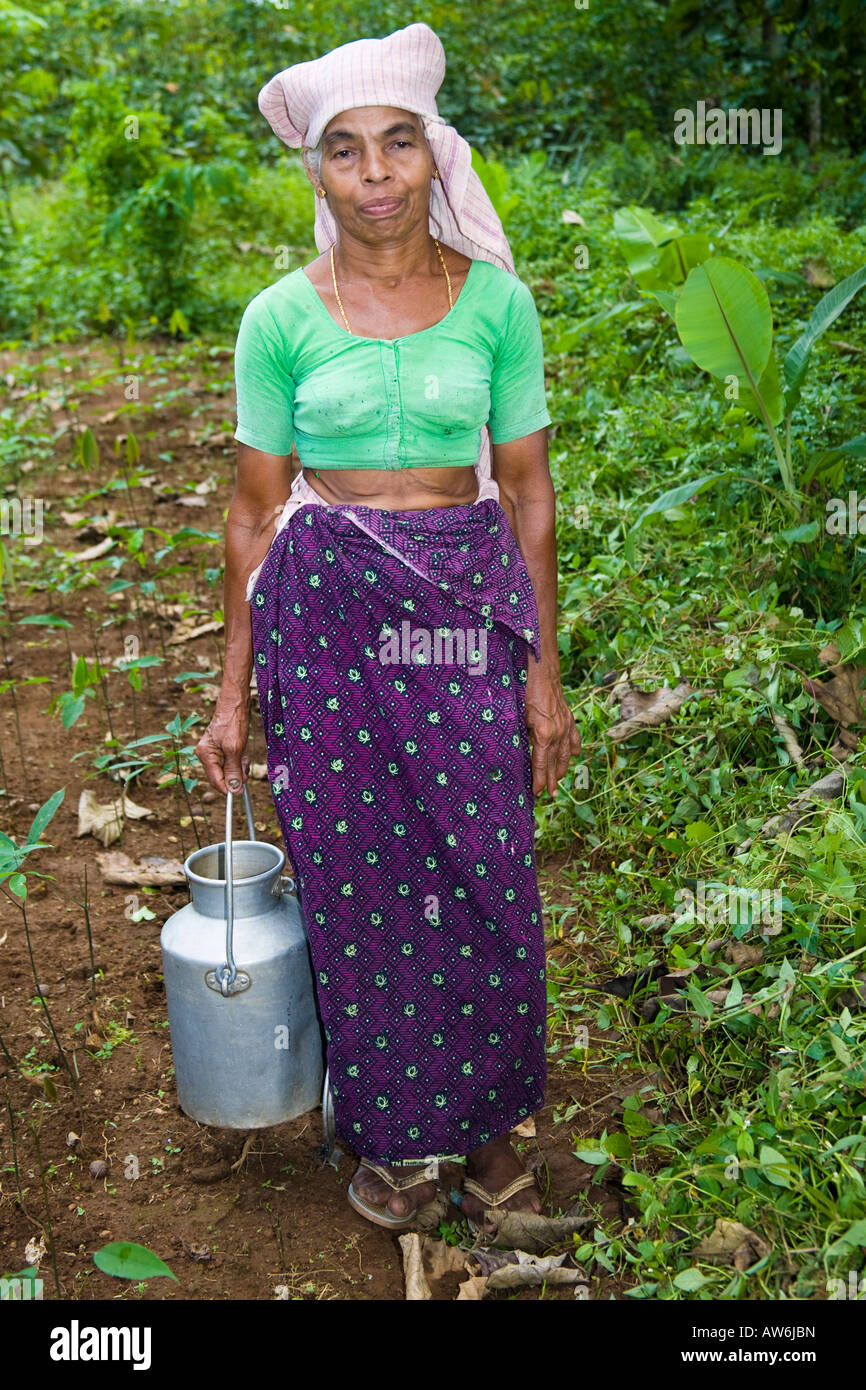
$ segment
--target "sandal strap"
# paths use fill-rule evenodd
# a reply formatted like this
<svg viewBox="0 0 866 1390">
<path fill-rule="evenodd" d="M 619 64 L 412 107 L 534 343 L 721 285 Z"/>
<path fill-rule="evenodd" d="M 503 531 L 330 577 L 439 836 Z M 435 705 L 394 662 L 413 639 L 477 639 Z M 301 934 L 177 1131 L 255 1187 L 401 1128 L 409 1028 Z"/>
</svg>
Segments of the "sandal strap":
<svg viewBox="0 0 866 1390">
<path fill-rule="evenodd" d="M 531 1172 L 524 1172 L 506 1186 L 494 1193 L 490 1193 L 480 1184 L 468 1177 L 464 1181 L 464 1189 L 484 1202 L 487 1208 L 496 1208 L 518 1192 L 535 1185 L 535 1175 Z"/>
<path fill-rule="evenodd" d="M 406 1177 L 399 1177 L 391 1173 L 387 1168 L 368 1160 L 361 1160 L 361 1165 L 374 1173 L 396 1192 L 400 1192 L 421 1184 L 433 1181 L 437 1175 L 431 1172 L 431 1163 L 427 1160 L 411 1160 L 412 1165 L 423 1164 L 422 1170 Z"/>
</svg>

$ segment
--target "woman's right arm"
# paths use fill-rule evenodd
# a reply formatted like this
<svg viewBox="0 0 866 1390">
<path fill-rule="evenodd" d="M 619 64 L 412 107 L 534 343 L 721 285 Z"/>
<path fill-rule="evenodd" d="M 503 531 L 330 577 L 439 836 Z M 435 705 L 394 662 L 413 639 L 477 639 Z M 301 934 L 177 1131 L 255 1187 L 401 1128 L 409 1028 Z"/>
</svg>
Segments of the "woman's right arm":
<svg viewBox="0 0 866 1390">
<path fill-rule="evenodd" d="M 245 594 L 249 574 L 262 562 L 273 540 L 276 518 L 288 497 L 291 486 L 291 456 L 271 454 L 239 442 L 236 486 L 227 512 L 224 591 L 225 651 L 222 685 L 211 722 L 195 749 L 210 784 L 222 794 L 239 791 L 247 775 L 243 757 L 249 734 L 252 645 L 250 610 Z"/>
</svg>

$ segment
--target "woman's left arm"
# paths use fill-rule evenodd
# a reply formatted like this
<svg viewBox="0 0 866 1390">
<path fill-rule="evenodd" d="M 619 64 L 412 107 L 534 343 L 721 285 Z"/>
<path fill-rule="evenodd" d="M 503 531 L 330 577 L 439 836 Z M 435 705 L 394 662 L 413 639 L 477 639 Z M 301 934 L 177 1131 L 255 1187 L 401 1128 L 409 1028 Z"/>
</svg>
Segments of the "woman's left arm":
<svg viewBox="0 0 866 1390">
<path fill-rule="evenodd" d="M 500 502 L 506 514 L 524 560 L 533 588 L 538 613 L 540 661 L 529 651 L 527 660 L 526 719 L 532 746 L 533 794 L 537 794 L 545 788 L 554 796 L 558 781 L 565 775 L 570 759 L 581 752 L 581 737 L 562 690 L 557 639 L 557 606 L 558 572 L 555 527 L 555 495 L 548 465 L 547 434 L 546 426 L 522 438 L 492 446 L 491 471 L 500 491 Z"/>
</svg>

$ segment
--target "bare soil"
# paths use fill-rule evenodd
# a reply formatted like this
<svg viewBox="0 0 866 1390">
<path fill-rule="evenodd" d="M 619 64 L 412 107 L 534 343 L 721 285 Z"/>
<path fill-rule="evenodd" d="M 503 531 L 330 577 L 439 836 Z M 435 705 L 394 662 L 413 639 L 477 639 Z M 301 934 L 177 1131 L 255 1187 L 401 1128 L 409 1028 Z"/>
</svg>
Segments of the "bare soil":
<svg viewBox="0 0 866 1390">
<path fill-rule="evenodd" d="M 280 1285 L 295 1299 L 403 1299 L 404 1287 L 398 1240 L 353 1212 L 344 1195 L 355 1164 L 347 1153 L 337 1171 L 321 1164 L 321 1110 L 253 1135 L 202 1127 L 177 1106 L 159 948 L 161 923 L 187 900 L 185 888 L 150 890 L 106 886 L 95 858 L 104 848 L 92 836 L 76 837 L 78 796 L 87 787 L 104 803 L 117 796 L 119 785 L 92 767 L 112 733 L 121 743 L 159 731 L 177 714 L 203 719 L 184 741 L 194 743 L 209 717 L 208 691 L 187 692 L 179 672 L 220 670 L 222 633 L 211 633 L 171 646 L 184 607 L 204 624 L 221 605 L 221 591 L 204 573 L 222 562 L 220 542 L 184 548 L 159 561 L 160 536 L 147 532 L 141 567 L 130 557 L 116 572 L 126 579 L 155 578 L 156 592 L 132 604 L 138 588 L 106 593 L 113 571 L 83 589 L 76 578 L 91 568 L 74 557 L 100 539 L 106 509 L 124 523 L 175 532 L 184 525 L 222 533 L 234 458 L 230 351 L 194 358 L 188 371 L 159 359 L 166 345 L 151 344 L 156 359 L 141 375 L 141 396 L 133 413 L 124 414 L 126 372 L 107 344 L 0 355 L 20 429 L 54 434 L 52 457 L 36 459 L 5 491 L 44 498 L 46 535 L 40 547 L 10 543 L 12 558 L 23 557 L 5 593 L 5 680 L 18 683 L 0 696 L 0 828 L 21 844 L 37 807 L 63 786 L 66 798 L 44 836 L 51 846 L 34 857 L 26 906 L 35 977 L 20 910 L 7 891 L 0 894 L 0 1274 L 22 1270 L 28 1240 L 46 1241 L 41 1270 L 47 1299 L 269 1300 Z M 548 1213 L 624 1214 L 624 1193 L 615 1185 L 589 1187 L 596 1170 L 574 1157 L 575 1138 L 596 1135 L 620 1112 L 615 1074 L 551 1060 L 547 1103 L 536 1119 L 537 1137 L 520 1140 L 525 1158 L 537 1169 Z M 117 848 L 132 857 L 184 858 L 197 844 L 220 841 L 219 806 L 201 781 L 187 802 L 148 769 L 130 788 L 133 799 L 154 812 L 148 820 L 127 820 Z M 131 636 L 140 654 L 160 656 L 135 697 L 124 674 L 113 671 L 68 732 L 47 705 L 70 686 L 70 652 L 107 665 L 127 652 Z M 111 1278 L 93 1266 L 93 1251 L 112 1240 L 143 1242 L 168 1262 L 181 1282 L 155 1278 L 140 1286 Z M 124 431 L 134 429 L 150 484 L 93 494 L 123 476 Z M 604 965 L 594 947 L 551 940 L 557 962 L 573 958 L 588 979 Z M 252 786 L 258 832 L 281 842 L 266 781 Z M 100 461 L 87 468 L 70 466 L 73 443 L 87 424 L 100 444 Z M 14 384 L 21 361 L 43 364 L 41 402 Z M 70 631 L 18 625 L 21 617 L 48 612 L 68 619 Z M 557 862 L 541 867 L 543 897 L 561 902 Z M 592 1299 L 622 1296 L 618 1282 L 593 1279 Z M 254 721 L 251 760 L 266 761 L 261 727 Z M 63 510 L 96 519 L 84 532 L 60 518 Z M 91 965 L 84 902 L 89 913 L 96 976 Z M 575 1116 L 557 1124 L 555 1114 L 577 1104 Z M 196 483 L 216 486 L 198 495 L 183 491 Z M 91 1175 L 92 1162 L 108 1164 L 105 1175 Z M 143 904 L 154 918 L 131 920 Z M 65 1056 L 57 1052 L 46 1007 Z M 122 535 L 112 551 L 125 554 Z"/>
</svg>

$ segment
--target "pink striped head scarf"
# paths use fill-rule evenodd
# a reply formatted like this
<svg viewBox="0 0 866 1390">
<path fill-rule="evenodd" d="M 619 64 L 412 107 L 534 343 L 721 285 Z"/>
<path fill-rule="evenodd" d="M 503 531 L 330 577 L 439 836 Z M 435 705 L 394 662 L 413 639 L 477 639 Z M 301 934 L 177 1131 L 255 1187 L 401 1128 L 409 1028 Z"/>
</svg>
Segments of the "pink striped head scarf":
<svg viewBox="0 0 866 1390">
<path fill-rule="evenodd" d="M 279 138 L 290 148 L 315 147 L 333 116 L 359 106 L 392 106 L 419 115 L 440 177 L 431 183 L 430 234 L 472 259 L 485 259 L 515 275 L 513 256 L 500 219 L 471 164 L 471 146 L 438 114 L 435 97 L 445 75 L 445 53 L 440 39 L 429 26 L 418 21 L 381 39 L 366 38 L 346 43 L 315 60 L 298 63 L 274 76 L 259 92 L 258 106 Z M 337 225 L 325 199 L 315 197 L 315 242 L 321 253 L 337 240 Z M 485 425 L 476 471 L 480 482 L 487 479 L 487 496 L 499 491 L 490 478 L 490 433 Z M 307 169 L 308 176 L 315 189 L 316 177 Z"/>
</svg>

